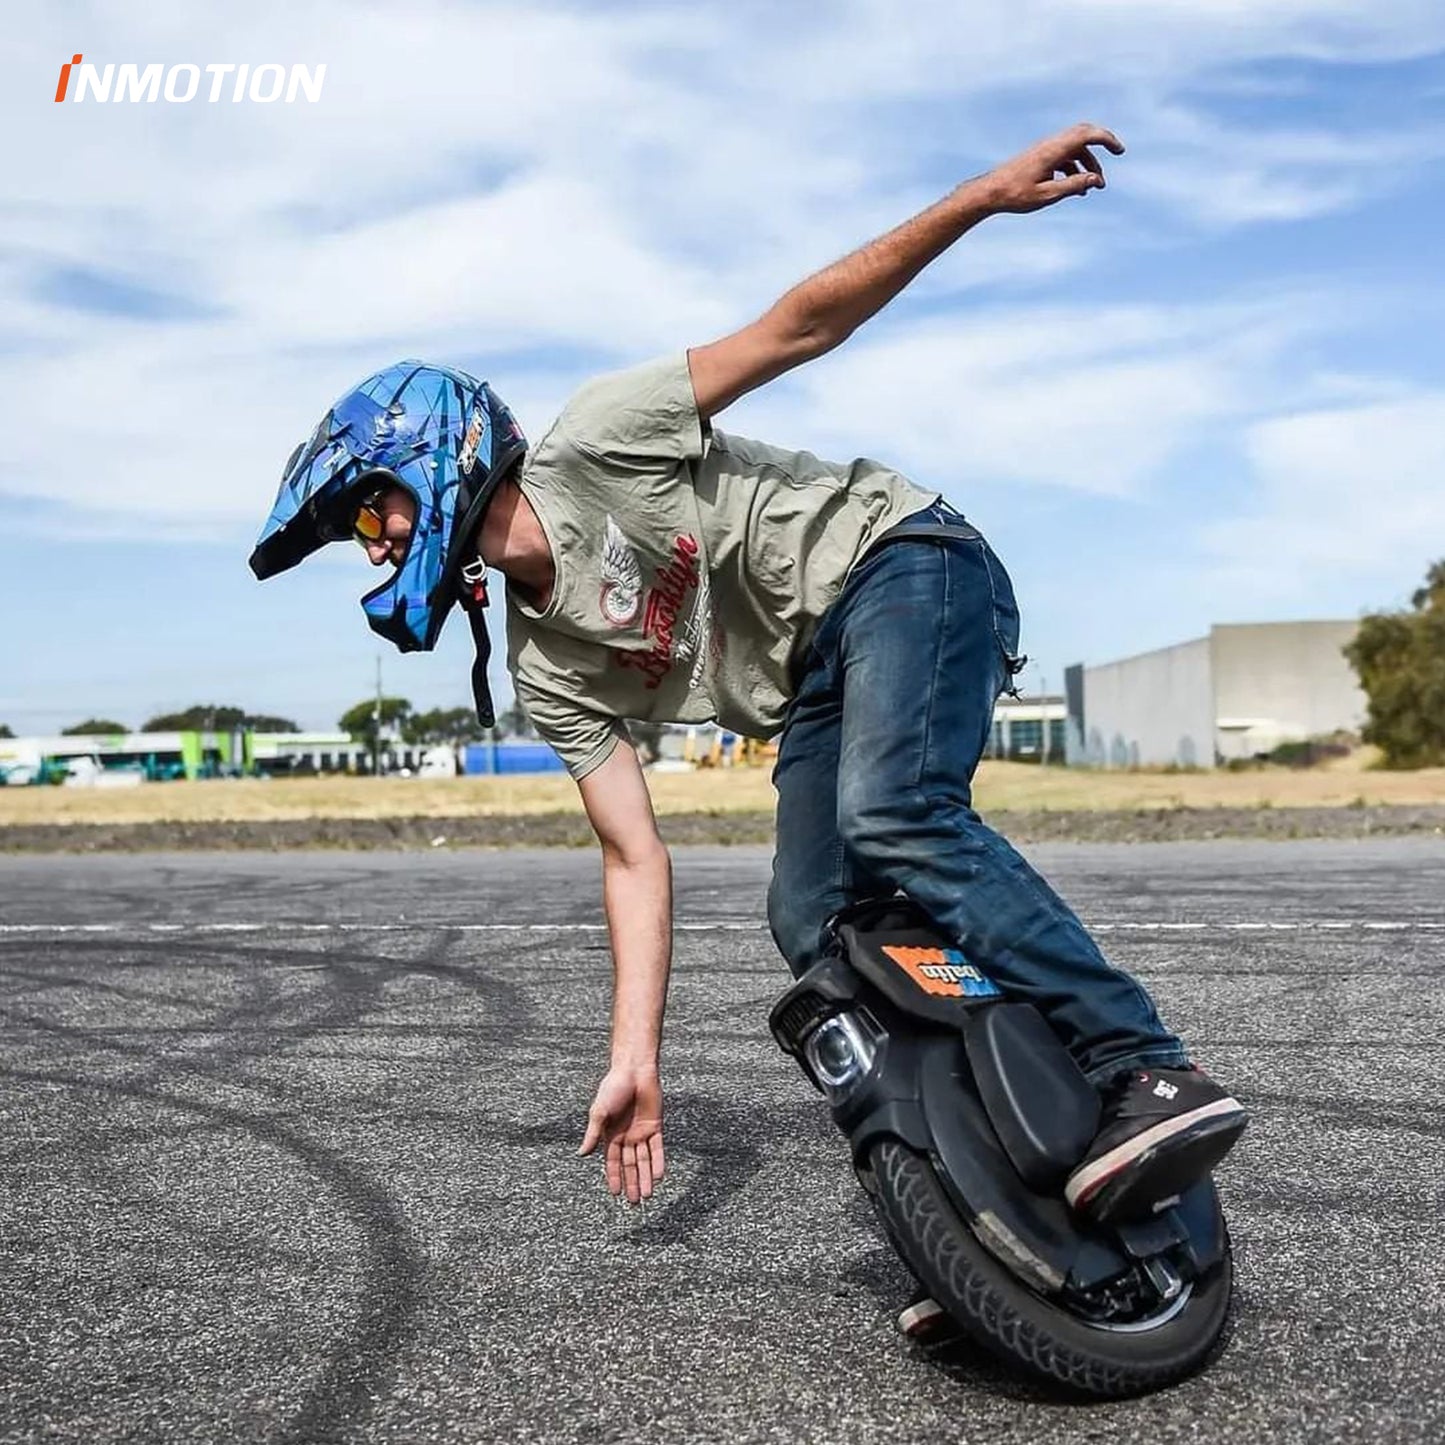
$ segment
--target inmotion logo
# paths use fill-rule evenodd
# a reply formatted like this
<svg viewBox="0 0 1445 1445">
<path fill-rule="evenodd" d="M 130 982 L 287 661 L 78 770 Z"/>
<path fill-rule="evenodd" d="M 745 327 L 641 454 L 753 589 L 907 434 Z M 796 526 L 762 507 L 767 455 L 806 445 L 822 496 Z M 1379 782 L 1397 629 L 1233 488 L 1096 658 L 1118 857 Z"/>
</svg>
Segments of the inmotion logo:
<svg viewBox="0 0 1445 1445">
<path fill-rule="evenodd" d="M 189 63 L 170 65 L 106 64 L 103 68 L 83 63 L 83 54 L 75 53 L 69 62 L 61 66 L 54 101 L 82 103 L 89 97 L 98 102 L 154 102 L 160 98 L 173 103 L 188 103 L 201 97 L 203 72 L 211 79 L 204 99 L 217 104 L 228 87 L 230 102 L 293 103 L 300 97 L 311 103 L 320 101 L 326 72 L 325 63 L 313 66 L 239 63 L 198 65 Z M 69 94 L 72 70 L 77 73 L 74 94 Z"/>
</svg>

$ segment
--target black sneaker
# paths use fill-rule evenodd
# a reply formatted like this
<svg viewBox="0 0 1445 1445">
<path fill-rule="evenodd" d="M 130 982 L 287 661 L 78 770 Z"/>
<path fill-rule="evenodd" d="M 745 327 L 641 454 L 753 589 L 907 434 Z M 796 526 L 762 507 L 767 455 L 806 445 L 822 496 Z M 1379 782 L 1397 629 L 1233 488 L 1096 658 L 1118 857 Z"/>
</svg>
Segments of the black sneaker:
<svg viewBox="0 0 1445 1445">
<path fill-rule="evenodd" d="M 1070 1206 L 1099 1224 L 1148 1216 L 1172 1205 L 1180 1194 L 1209 1173 L 1235 1143 L 1249 1120 L 1243 1106 L 1196 1068 L 1159 1068 L 1135 1071 L 1124 1076 L 1106 1093 L 1099 1134 L 1065 1184 L 1065 1196 Z"/>
</svg>

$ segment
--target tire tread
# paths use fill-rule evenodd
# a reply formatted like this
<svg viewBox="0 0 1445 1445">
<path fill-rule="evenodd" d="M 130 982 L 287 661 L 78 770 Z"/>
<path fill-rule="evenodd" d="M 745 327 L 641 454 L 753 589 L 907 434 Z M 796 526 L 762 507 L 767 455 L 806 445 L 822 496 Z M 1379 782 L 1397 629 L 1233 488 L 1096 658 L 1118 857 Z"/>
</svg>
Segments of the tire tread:
<svg viewBox="0 0 1445 1445">
<path fill-rule="evenodd" d="M 1097 1349 L 1084 1350 L 1065 1337 L 1090 1328 L 1014 1280 L 974 1237 L 947 1196 L 930 1163 L 896 1139 L 876 1142 L 869 1156 L 879 1184 L 875 1202 L 895 1243 L 939 1302 L 978 1343 L 1010 1363 L 1022 1365 L 1069 1390 L 1097 1398 L 1120 1398 L 1162 1388 L 1201 1368 L 1217 1347 L 1227 1312 L 1230 1271 L 1223 1268 L 1224 1303 L 1213 1310 L 1217 1320 L 1202 1319 L 1203 1330 L 1180 1338 L 1176 1347 L 1160 1353 L 1138 1348 L 1145 1337 L 1101 1334 Z M 1142 1356 L 1132 1364 L 1105 1358 L 1121 1339 L 1137 1342 L 1124 1348 Z M 1029 1314 L 1056 1315 L 1058 1327 L 1050 1329 Z"/>
</svg>

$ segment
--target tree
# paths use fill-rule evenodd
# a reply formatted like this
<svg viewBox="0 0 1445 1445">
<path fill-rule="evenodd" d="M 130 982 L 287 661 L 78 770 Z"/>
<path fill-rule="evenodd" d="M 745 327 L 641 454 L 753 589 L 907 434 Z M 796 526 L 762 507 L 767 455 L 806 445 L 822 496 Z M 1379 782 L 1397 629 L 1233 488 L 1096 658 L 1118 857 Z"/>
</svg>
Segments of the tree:
<svg viewBox="0 0 1445 1445">
<path fill-rule="evenodd" d="M 1424 586 L 1412 595 L 1411 610 L 1365 615 L 1354 639 L 1344 649 L 1370 702 L 1363 738 L 1381 749 L 1385 767 L 1405 769 L 1445 764 L 1445 559 L 1430 566 Z"/>
<path fill-rule="evenodd" d="M 343 713 L 337 725 L 355 741 L 374 754 L 377 749 L 376 719 L 379 710 L 382 733 L 403 734 L 413 711 L 409 700 L 399 697 L 381 697 L 378 710 L 377 699 L 371 698 L 358 703 Z"/>
<path fill-rule="evenodd" d="M 402 739 L 409 744 L 426 746 L 439 745 L 457 746 L 470 742 L 482 740 L 487 732 L 478 721 L 474 709 L 460 707 L 448 709 L 435 709 L 411 715 L 401 725 Z"/>
<path fill-rule="evenodd" d="M 8 725 L 0 724 L 0 738 L 14 738 L 15 735 Z"/>
<path fill-rule="evenodd" d="M 107 735 L 126 734 L 129 730 L 125 724 L 107 719 L 91 718 L 61 730 L 61 736 L 95 735 Z"/>
<path fill-rule="evenodd" d="M 269 733 L 297 733 L 303 731 L 294 720 L 279 716 L 260 714 L 248 714 L 244 726 L 250 731 Z"/>
<path fill-rule="evenodd" d="M 299 732 L 298 726 L 289 719 L 268 715 L 252 714 L 239 707 L 210 704 L 199 704 L 177 712 L 159 715 L 148 720 L 143 726 L 143 731 L 199 731 L 228 732 L 240 729 L 269 732 Z"/>
<path fill-rule="evenodd" d="M 499 738 L 514 737 L 528 739 L 538 736 L 521 704 L 514 700 L 510 706 L 498 714 L 496 731 Z"/>
<path fill-rule="evenodd" d="M 1417 612 L 1445 607 L 1445 558 L 1432 564 L 1427 573 L 1425 586 L 1412 595 L 1412 606 Z"/>
</svg>

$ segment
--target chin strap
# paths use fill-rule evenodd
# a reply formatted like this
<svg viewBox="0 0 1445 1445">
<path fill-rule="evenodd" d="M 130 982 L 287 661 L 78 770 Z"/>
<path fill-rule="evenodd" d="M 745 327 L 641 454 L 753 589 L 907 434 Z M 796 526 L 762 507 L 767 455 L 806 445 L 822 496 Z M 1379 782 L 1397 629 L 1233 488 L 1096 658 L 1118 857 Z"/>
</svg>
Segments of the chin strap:
<svg viewBox="0 0 1445 1445">
<path fill-rule="evenodd" d="M 485 617 L 488 600 L 485 577 L 487 564 L 479 556 L 462 568 L 459 577 L 460 600 L 471 627 L 475 653 L 471 677 L 475 709 L 480 724 L 487 728 L 495 727 L 495 716 L 487 674 L 491 645 Z"/>
</svg>

